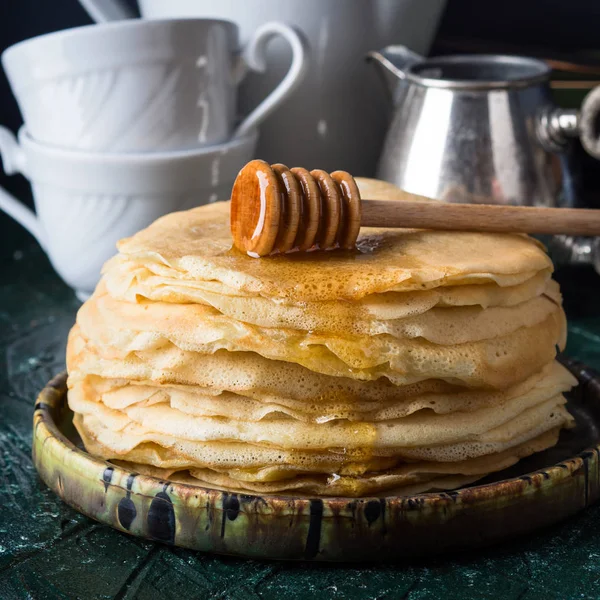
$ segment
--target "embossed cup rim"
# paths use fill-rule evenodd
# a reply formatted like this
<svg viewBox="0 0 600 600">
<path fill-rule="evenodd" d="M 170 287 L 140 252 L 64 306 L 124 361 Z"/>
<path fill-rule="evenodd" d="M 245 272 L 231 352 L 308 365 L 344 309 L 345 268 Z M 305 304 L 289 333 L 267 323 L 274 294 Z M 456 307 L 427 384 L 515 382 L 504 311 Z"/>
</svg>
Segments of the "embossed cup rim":
<svg viewBox="0 0 600 600">
<path fill-rule="evenodd" d="M 258 132 L 254 131 L 238 138 L 234 138 L 223 143 L 182 150 L 149 152 L 95 152 L 67 149 L 38 142 L 34 140 L 27 130 L 26 126 L 21 126 L 18 135 L 19 142 L 23 147 L 40 156 L 47 156 L 62 160 L 82 163 L 99 162 L 106 164 L 114 163 L 125 164 L 143 163 L 149 164 L 182 159 L 200 157 L 216 154 L 223 154 L 254 142 L 258 136 Z"/>
<path fill-rule="evenodd" d="M 132 19 L 123 21 L 81 26 L 40 35 L 18 42 L 4 50 L 1 55 L 2 64 L 12 87 L 18 91 L 42 81 L 52 80 L 58 77 L 73 75 L 81 71 L 110 68 L 118 64 L 133 65 L 180 56 L 190 47 L 190 40 L 201 40 L 204 31 L 216 26 L 222 26 L 228 33 L 228 42 L 230 54 L 239 50 L 239 28 L 234 22 L 221 19 L 176 19 L 150 20 Z"/>
<path fill-rule="evenodd" d="M 15 167 L 12 172 L 20 172 L 35 184 L 51 185 L 64 190 L 113 194 L 148 194 L 152 195 L 210 188 L 226 181 L 232 183 L 241 165 L 251 157 L 256 143 L 257 132 L 225 143 L 182 151 L 128 154 L 73 151 L 41 144 L 31 139 L 26 129 L 22 126 L 18 137 L 19 141 L 14 140 L 12 150 L 6 151 L 6 156 L 10 155 Z"/>
<path fill-rule="evenodd" d="M 123 29 L 132 29 L 149 30 L 167 26 L 172 27 L 184 26 L 189 27 L 197 27 L 201 24 L 212 25 L 219 24 L 237 32 L 239 28 L 235 22 L 226 19 L 208 18 L 175 18 L 173 19 L 132 19 L 79 26 L 34 36 L 11 45 L 2 52 L 2 56 L 6 56 L 30 46 L 78 36 L 99 36 L 108 31 L 113 31 Z"/>
</svg>

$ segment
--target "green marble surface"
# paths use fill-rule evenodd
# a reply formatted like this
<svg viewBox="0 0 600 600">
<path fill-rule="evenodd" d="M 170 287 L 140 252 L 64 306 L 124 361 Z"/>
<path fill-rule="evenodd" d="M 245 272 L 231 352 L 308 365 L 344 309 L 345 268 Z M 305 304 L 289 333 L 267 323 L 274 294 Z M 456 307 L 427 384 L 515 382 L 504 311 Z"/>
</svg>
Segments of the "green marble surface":
<svg viewBox="0 0 600 600">
<path fill-rule="evenodd" d="M 462 599 L 466 598 L 530 600 L 600 599 L 600 506 L 592 508 L 562 524 L 529 537 L 484 550 L 399 565 L 371 566 L 323 565 L 250 561 L 215 557 L 141 541 L 98 524 L 64 505 L 38 480 L 30 458 L 32 408 L 35 395 L 51 376 L 62 369 L 66 335 L 79 304 L 69 289 L 58 279 L 39 247 L 7 220 L 0 221 L 0 276 L 0 600 L 32 599 L 138 599 L 142 600 L 225 599 L 336 599 L 340 598 L 383 599 Z M 569 354 L 600 369 L 600 278 L 587 269 L 559 271 L 570 321 Z"/>
</svg>

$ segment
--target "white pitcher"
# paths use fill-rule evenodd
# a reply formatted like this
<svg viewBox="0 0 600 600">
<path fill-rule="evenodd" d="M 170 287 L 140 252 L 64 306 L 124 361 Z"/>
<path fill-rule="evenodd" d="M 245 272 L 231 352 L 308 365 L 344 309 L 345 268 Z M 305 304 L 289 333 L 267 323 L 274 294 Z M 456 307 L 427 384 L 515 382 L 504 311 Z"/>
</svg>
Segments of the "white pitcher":
<svg viewBox="0 0 600 600">
<path fill-rule="evenodd" d="M 364 62 L 367 51 L 394 43 L 401 43 L 422 54 L 427 52 L 446 0 L 139 0 L 141 15 L 149 19 L 180 18 L 216 18 L 232 20 L 239 25 L 242 44 L 248 40 L 255 28 L 270 20 L 283 21 L 300 29 L 308 39 L 311 49 L 309 71 L 300 88 L 261 124 L 261 134 L 257 155 L 270 162 L 283 162 L 288 165 L 331 170 L 343 168 L 357 175 L 373 175 L 388 123 L 389 111 L 375 75 Z M 268 74 L 263 77 L 249 76 L 240 88 L 241 112 L 249 110 L 283 77 L 291 59 L 289 49 L 279 40 L 274 40 L 267 49 Z M 95 20 L 110 20 L 133 16 L 116 0 L 80 0 Z"/>
</svg>

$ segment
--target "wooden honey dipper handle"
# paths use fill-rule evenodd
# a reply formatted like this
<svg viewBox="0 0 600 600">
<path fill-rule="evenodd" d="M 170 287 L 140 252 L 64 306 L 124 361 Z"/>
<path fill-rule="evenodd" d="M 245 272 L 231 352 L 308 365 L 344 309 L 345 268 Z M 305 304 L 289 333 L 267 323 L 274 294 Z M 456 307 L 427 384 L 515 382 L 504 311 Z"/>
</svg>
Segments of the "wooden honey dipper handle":
<svg viewBox="0 0 600 600">
<path fill-rule="evenodd" d="M 353 248 L 361 226 L 492 232 L 600 235 L 600 210 L 454 204 L 427 202 L 427 198 L 406 192 L 402 201 L 374 200 L 362 200 L 357 185 L 349 173 L 339 171 L 329 174 L 321 170 L 289 169 L 283 164 L 270 165 L 262 160 L 253 160 L 240 171 L 233 186 L 231 204 L 231 230 L 235 246 L 251 256 L 263 256 L 276 253 L 314 249 Z"/>
<path fill-rule="evenodd" d="M 362 226 L 377 227 L 395 227 L 490 232 L 590 235 L 600 235 L 600 210 L 487 205 L 438 203 L 410 200 L 406 201 L 362 200 Z M 417 196 L 406 192 L 407 197 Z"/>
</svg>

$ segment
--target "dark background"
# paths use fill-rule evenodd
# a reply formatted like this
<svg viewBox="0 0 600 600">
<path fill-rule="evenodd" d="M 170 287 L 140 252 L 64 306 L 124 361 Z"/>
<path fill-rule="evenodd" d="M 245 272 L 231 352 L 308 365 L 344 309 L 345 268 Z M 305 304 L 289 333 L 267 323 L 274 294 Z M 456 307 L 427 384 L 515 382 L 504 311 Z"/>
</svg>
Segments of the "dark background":
<svg viewBox="0 0 600 600">
<path fill-rule="evenodd" d="M 431 51 L 432 55 L 454 52 L 512 52 L 587 64 L 600 64 L 600 0 L 453 0 L 449 0 Z M 92 23 L 91 19 L 76 0 L 0 0 L 0 52 L 10 45 L 33 36 L 62 29 Z M 587 204 L 600 204 L 600 166 L 587 157 L 580 147 L 576 145 L 574 152 L 581 171 L 580 175 Z M 0 72 L 0 123 L 16 132 L 22 121 L 16 104 L 3 73 Z M 9 217 L 0 212 L 0 264 L 10 256 L 14 250 L 29 235 L 19 226 L 8 226 Z M 29 187 L 22 176 L 7 177 L 0 172 L 0 185 L 21 199 L 31 200 Z M 594 77 L 600 80 L 600 74 Z"/>
</svg>

